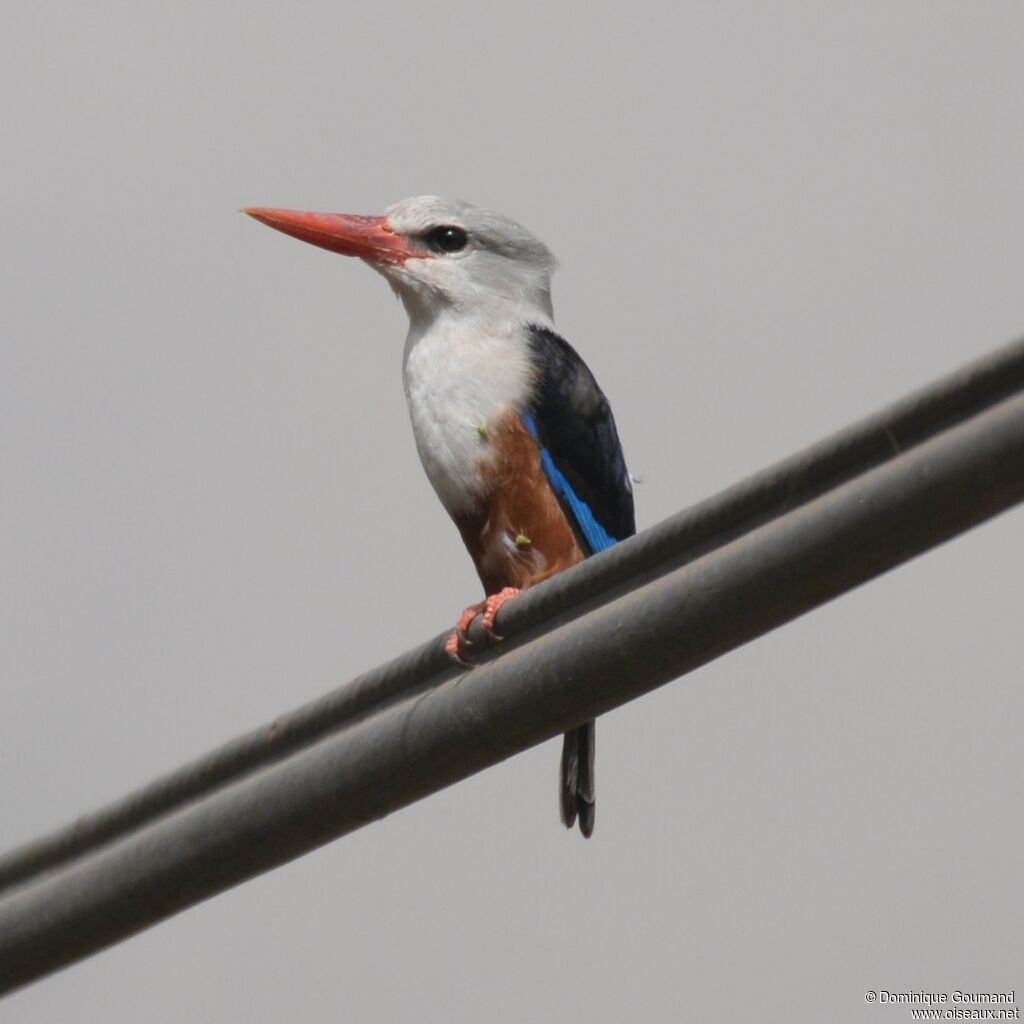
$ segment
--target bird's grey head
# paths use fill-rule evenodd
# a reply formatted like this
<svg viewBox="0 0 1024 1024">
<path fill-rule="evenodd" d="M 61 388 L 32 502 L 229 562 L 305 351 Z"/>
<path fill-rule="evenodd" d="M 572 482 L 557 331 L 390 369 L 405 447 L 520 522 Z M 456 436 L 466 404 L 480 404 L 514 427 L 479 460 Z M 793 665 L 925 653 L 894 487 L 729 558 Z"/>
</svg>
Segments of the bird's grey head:
<svg viewBox="0 0 1024 1024">
<path fill-rule="evenodd" d="M 541 241 L 512 219 L 462 201 L 423 196 L 407 199 L 390 206 L 381 217 L 360 217 L 342 214 L 319 214 L 261 208 L 244 211 L 270 226 L 332 251 L 360 257 L 385 276 L 404 303 L 413 324 L 423 324 L 451 312 L 463 315 L 534 318 L 551 316 L 550 278 L 557 262 Z"/>
<path fill-rule="evenodd" d="M 520 307 L 538 309 L 551 317 L 550 279 L 556 262 L 548 248 L 524 227 L 507 217 L 466 203 L 427 196 L 403 200 L 384 211 L 389 225 L 410 244 L 426 251 L 430 258 L 411 258 L 400 264 L 380 264 L 379 269 L 390 280 L 412 316 L 448 307 L 464 312 L 486 311 L 492 307 Z"/>
</svg>

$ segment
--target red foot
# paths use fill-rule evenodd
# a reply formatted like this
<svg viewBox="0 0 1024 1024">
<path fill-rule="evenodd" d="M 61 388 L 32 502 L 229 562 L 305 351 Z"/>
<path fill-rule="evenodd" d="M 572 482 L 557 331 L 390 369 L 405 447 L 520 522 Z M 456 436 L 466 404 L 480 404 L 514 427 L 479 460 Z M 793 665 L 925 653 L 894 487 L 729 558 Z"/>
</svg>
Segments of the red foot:
<svg viewBox="0 0 1024 1024">
<path fill-rule="evenodd" d="M 444 649 L 450 659 L 464 667 L 470 667 L 464 656 L 468 646 L 472 646 L 472 642 L 468 639 L 467 632 L 470 626 L 477 616 L 482 614 L 482 626 L 488 640 L 500 642 L 503 638 L 494 633 L 493 629 L 498 611 L 506 602 L 520 593 L 520 589 L 507 587 L 498 593 L 487 597 L 485 601 L 465 607 L 454 629 L 445 642 Z"/>
</svg>

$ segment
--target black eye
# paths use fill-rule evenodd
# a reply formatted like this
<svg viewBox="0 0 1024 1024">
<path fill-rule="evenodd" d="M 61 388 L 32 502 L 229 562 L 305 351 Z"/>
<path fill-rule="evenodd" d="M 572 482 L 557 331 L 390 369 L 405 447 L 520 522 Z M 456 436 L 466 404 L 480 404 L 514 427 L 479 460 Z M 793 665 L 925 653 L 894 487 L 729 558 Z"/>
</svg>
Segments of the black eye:
<svg viewBox="0 0 1024 1024">
<path fill-rule="evenodd" d="M 443 225 L 432 229 L 426 234 L 425 239 L 427 243 L 433 251 L 441 253 L 454 253 L 463 250 L 468 242 L 467 233 L 460 227 L 448 225 Z"/>
</svg>

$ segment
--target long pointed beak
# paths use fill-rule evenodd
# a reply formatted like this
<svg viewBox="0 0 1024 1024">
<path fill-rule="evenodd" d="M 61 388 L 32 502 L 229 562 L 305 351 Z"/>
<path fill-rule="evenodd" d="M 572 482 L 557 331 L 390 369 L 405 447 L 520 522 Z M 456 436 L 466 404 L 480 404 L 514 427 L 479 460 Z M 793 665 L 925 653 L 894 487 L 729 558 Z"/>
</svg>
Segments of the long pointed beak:
<svg viewBox="0 0 1024 1024">
<path fill-rule="evenodd" d="M 339 254 L 361 258 L 376 263 L 400 264 L 411 258 L 428 257 L 429 252 L 411 248 L 406 240 L 394 231 L 384 216 L 361 216 L 336 213 L 320 213 L 268 208 L 246 208 L 241 211 L 270 227 L 309 243 Z"/>
</svg>

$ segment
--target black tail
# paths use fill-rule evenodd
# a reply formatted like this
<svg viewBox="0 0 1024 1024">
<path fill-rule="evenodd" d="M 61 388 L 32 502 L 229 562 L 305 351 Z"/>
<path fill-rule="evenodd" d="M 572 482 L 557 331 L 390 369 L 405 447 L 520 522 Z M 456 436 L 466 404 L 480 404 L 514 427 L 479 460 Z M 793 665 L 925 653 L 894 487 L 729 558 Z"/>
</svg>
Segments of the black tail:
<svg viewBox="0 0 1024 1024">
<path fill-rule="evenodd" d="M 582 835 L 589 838 L 593 831 L 595 820 L 595 723 L 591 721 L 565 734 L 561 762 L 560 795 L 560 807 L 561 819 L 567 828 L 572 828 L 578 817 Z"/>
</svg>

